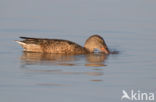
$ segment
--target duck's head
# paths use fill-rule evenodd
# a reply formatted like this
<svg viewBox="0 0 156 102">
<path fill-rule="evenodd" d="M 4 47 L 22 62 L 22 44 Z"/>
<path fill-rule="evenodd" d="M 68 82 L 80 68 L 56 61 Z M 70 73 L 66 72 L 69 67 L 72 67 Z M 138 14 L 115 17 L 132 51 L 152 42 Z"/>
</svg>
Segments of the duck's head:
<svg viewBox="0 0 156 102">
<path fill-rule="evenodd" d="M 88 51 L 93 52 L 94 52 L 95 49 L 97 49 L 101 52 L 106 53 L 104 54 L 109 54 L 110 52 L 104 40 L 101 36 L 97 35 L 93 35 L 89 37 L 86 41 L 84 46 Z"/>
</svg>

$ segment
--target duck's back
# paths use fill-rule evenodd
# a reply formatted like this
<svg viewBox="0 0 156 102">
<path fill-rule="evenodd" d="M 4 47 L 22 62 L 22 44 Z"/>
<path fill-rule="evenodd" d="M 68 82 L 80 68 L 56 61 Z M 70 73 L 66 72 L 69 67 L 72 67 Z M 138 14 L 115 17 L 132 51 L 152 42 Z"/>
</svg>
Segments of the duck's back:
<svg viewBox="0 0 156 102">
<path fill-rule="evenodd" d="M 21 41 L 17 41 L 24 49 L 24 51 L 34 52 L 49 53 L 56 53 L 71 54 L 84 54 L 89 52 L 83 47 L 73 42 L 67 40 L 55 39 L 47 39 L 35 38 L 23 37 L 19 37 L 25 40 Z"/>
</svg>

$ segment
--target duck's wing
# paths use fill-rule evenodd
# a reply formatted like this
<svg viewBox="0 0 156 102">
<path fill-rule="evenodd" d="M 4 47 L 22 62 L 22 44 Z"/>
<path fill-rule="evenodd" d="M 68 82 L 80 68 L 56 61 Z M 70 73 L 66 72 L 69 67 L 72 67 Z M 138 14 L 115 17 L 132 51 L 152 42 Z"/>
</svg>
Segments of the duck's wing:
<svg viewBox="0 0 156 102">
<path fill-rule="evenodd" d="M 41 43 L 49 41 L 50 39 L 39 38 L 25 37 L 18 37 L 25 40 L 21 41 L 22 42 L 28 44 L 41 44 Z"/>
</svg>

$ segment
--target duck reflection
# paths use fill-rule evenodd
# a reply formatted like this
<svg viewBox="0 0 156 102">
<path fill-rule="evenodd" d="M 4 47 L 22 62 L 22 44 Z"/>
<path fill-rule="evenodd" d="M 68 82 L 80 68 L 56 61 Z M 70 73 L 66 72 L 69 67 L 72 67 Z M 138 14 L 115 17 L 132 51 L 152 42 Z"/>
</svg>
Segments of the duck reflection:
<svg viewBox="0 0 156 102">
<path fill-rule="evenodd" d="M 27 65 L 38 65 L 36 64 L 43 65 L 54 65 L 69 66 L 73 66 L 77 65 L 78 67 L 77 62 L 82 60 L 82 64 L 86 66 L 94 66 L 96 67 L 101 66 L 105 66 L 104 61 L 106 60 L 107 56 L 108 55 L 102 54 L 95 54 L 79 55 L 73 55 L 57 54 L 53 54 L 37 53 L 27 52 L 23 52 L 22 56 L 21 57 L 22 64 Z"/>
<path fill-rule="evenodd" d="M 35 74 L 43 74 L 64 75 L 72 75 L 70 76 L 77 75 L 81 75 L 94 76 L 94 78 L 93 79 L 89 79 L 89 81 L 96 82 L 100 82 L 103 80 L 101 79 L 97 79 L 98 77 L 96 76 L 100 76 L 104 75 L 104 69 L 100 67 L 106 66 L 105 65 L 104 63 L 107 57 L 105 54 L 99 54 L 101 53 L 96 54 L 78 55 L 74 55 L 56 54 L 51 54 L 37 53 L 27 52 L 23 52 L 22 56 L 21 57 L 21 68 L 25 71 L 23 72 L 29 73 L 29 77 L 31 73 L 33 76 L 35 72 Z M 85 66 L 90 67 L 90 66 L 93 68 L 84 69 L 86 70 L 80 68 L 80 69 L 76 67 L 72 67 L 69 71 L 70 67 L 66 69 L 65 66 Z M 36 85 L 51 86 L 57 85 L 55 86 L 62 86 L 55 83 L 40 83 Z M 54 66 L 53 68 L 49 67 L 41 67 L 42 65 L 44 66 L 51 65 L 49 66 Z M 57 66 L 62 66 L 60 67 L 55 67 Z M 39 68 L 38 66 L 39 64 Z"/>
</svg>

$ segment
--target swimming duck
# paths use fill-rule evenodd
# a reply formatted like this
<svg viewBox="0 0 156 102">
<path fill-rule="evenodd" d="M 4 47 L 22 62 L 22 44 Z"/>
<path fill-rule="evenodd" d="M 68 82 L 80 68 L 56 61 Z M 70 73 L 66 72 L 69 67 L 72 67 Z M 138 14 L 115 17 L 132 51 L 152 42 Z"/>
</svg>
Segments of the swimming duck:
<svg viewBox="0 0 156 102">
<path fill-rule="evenodd" d="M 93 35 L 89 37 L 86 41 L 84 45 L 84 47 L 80 46 L 80 45 L 75 43 L 71 41 L 59 39 L 48 39 L 38 38 L 24 37 L 20 37 L 20 38 L 25 40 L 20 41 L 15 41 L 18 43 L 24 48 L 24 51 L 32 52 L 49 53 L 53 53 L 70 54 L 82 54 L 93 53 L 95 49 L 97 49 L 101 52 L 107 54 L 111 53 L 110 52 L 104 40 L 101 36 L 97 35 Z"/>
</svg>

